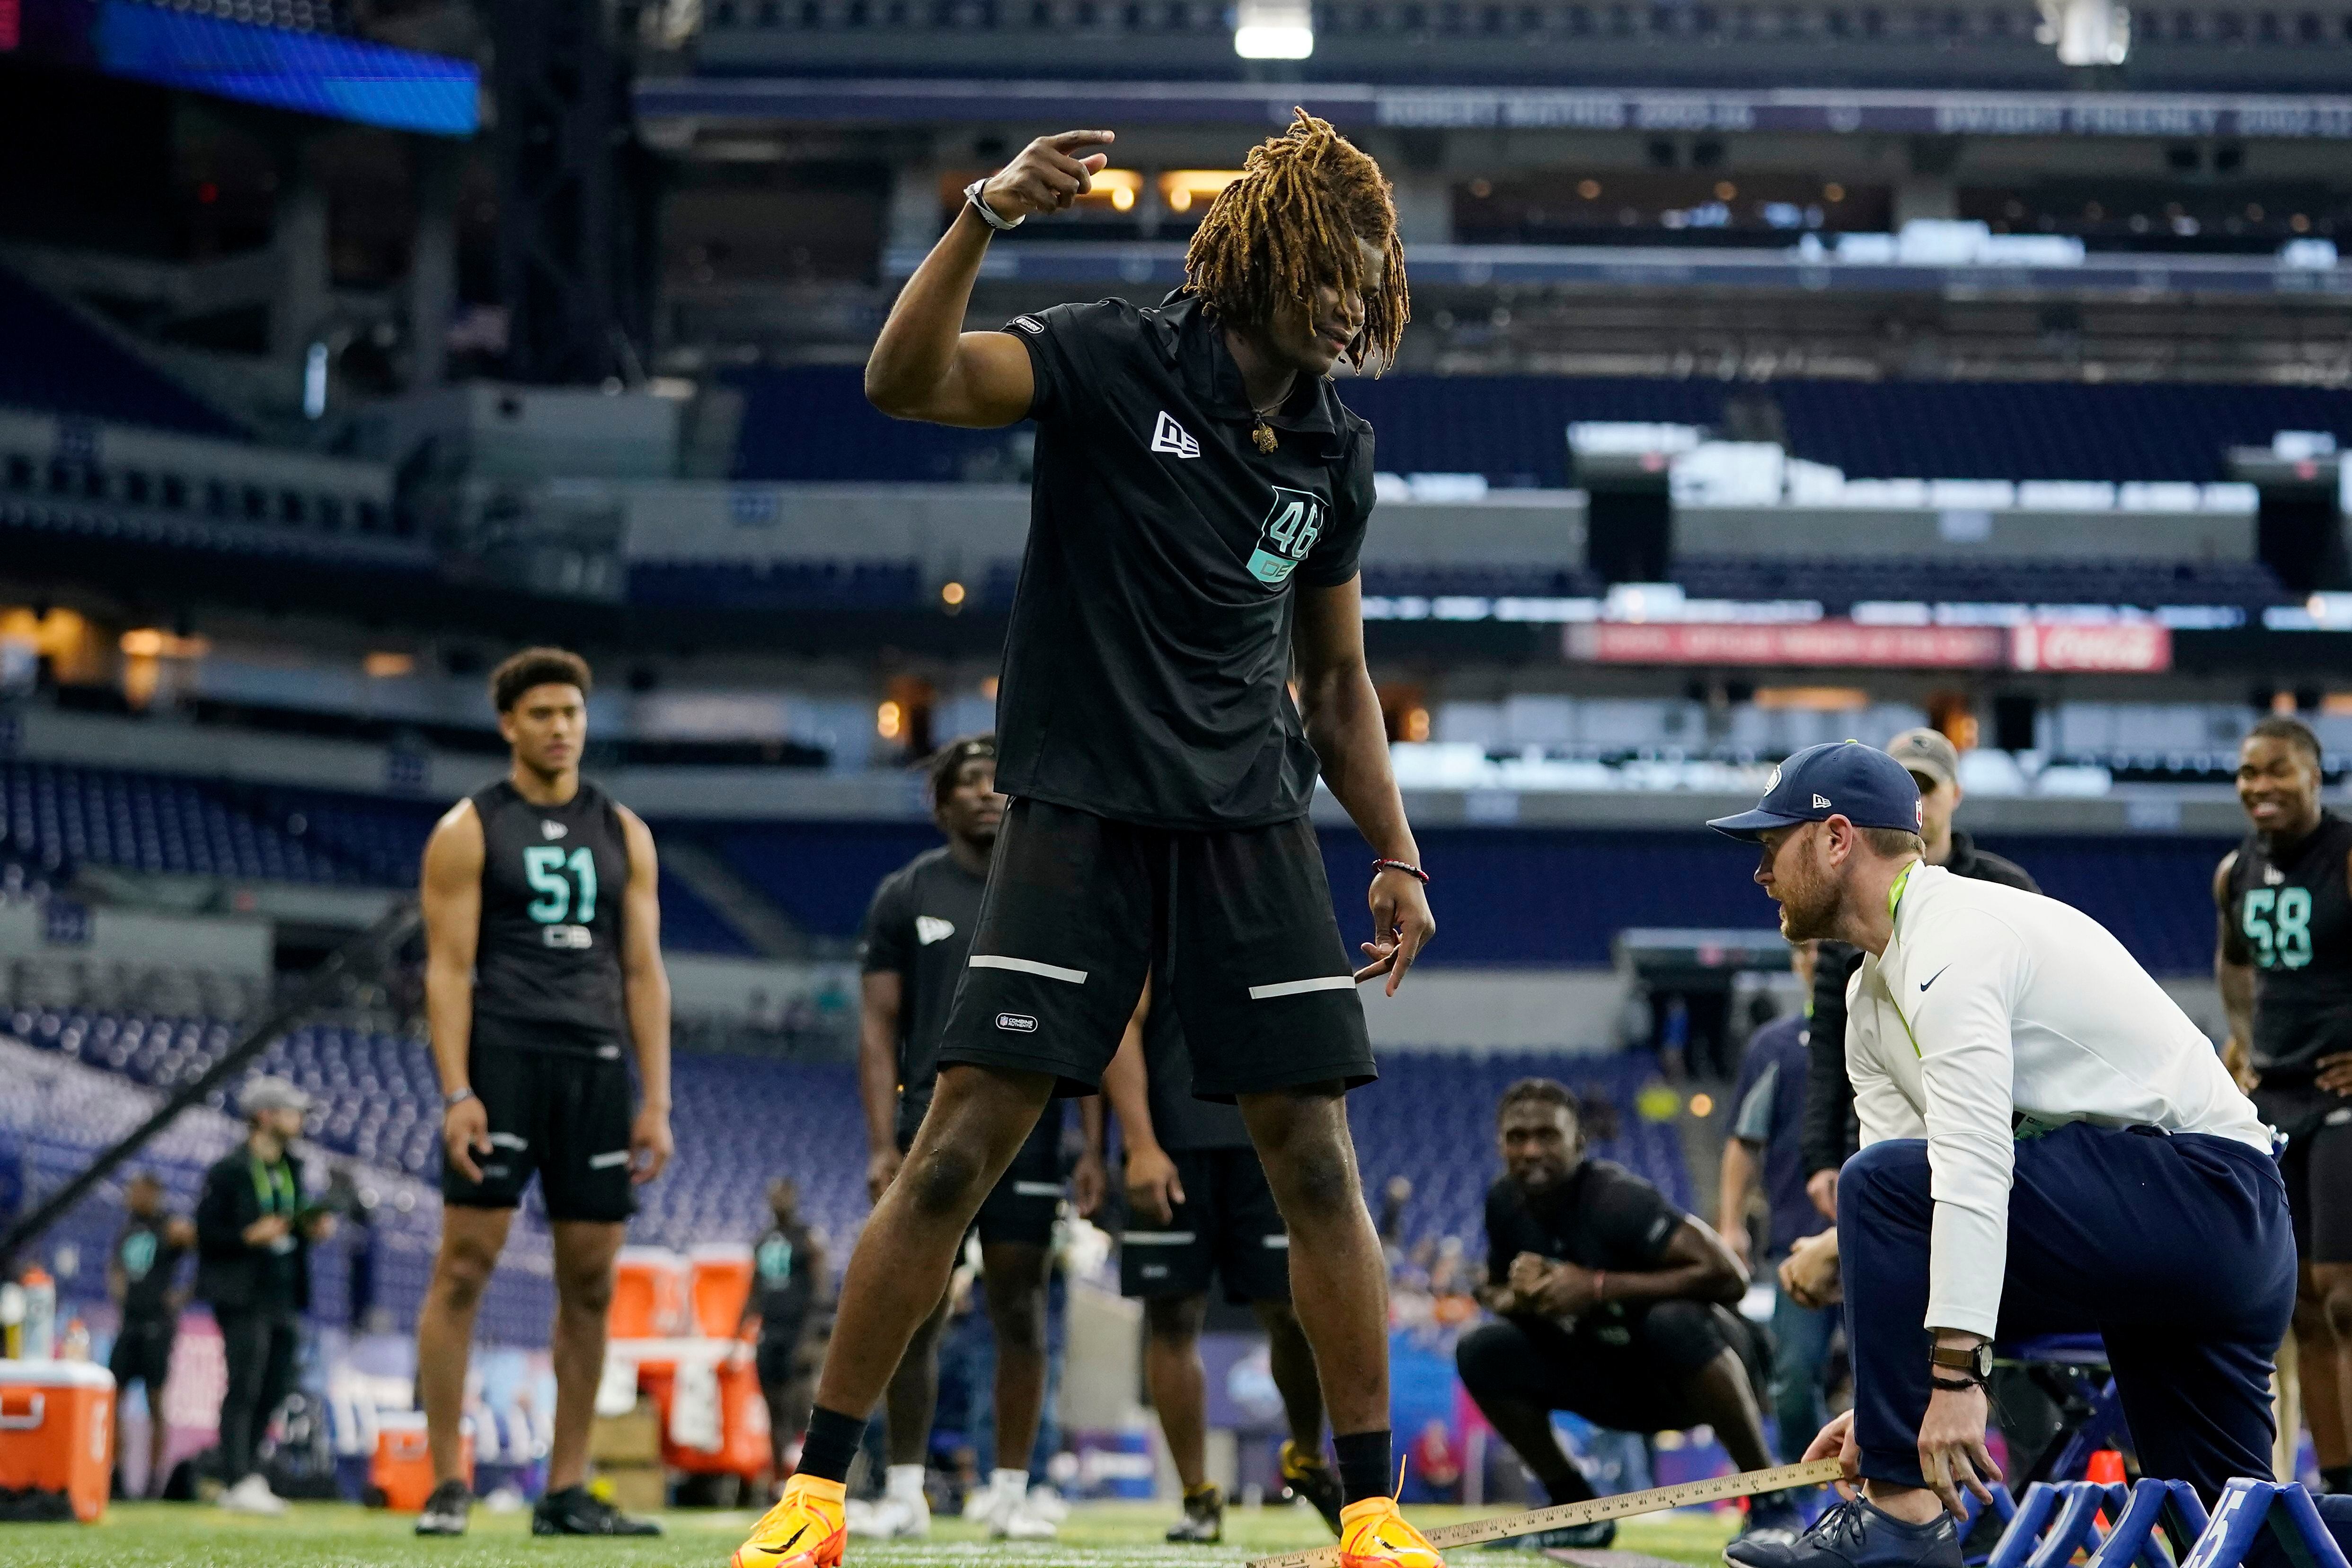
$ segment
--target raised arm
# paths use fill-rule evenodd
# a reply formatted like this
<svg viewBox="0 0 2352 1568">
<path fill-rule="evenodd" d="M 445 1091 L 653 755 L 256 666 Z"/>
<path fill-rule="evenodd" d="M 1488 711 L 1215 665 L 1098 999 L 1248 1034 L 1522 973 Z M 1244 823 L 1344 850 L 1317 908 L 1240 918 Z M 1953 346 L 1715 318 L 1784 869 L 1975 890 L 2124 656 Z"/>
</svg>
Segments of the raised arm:
<svg viewBox="0 0 2352 1568">
<path fill-rule="evenodd" d="M 1000 331 L 964 332 L 972 287 L 993 231 L 967 202 L 898 296 L 879 334 L 866 370 L 865 390 L 873 406 L 895 417 L 973 428 L 1005 426 L 1029 415 L 1034 390 L 1029 352 L 1016 339 Z M 1073 131 L 1037 139 L 985 183 L 981 196 L 1000 217 L 1012 221 L 1057 212 L 1091 189 L 1091 176 L 1107 163 L 1106 154 L 1078 155 L 1081 149 L 1114 141 L 1108 131 Z"/>
<path fill-rule="evenodd" d="M 477 1157 L 489 1153 L 488 1116 L 480 1101 L 471 1094 L 469 1061 L 474 974 L 481 912 L 480 883 L 485 852 L 482 825 L 470 800 L 455 805 L 437 823 L 425 847 L 421 880 L 421 899 L 426 940 L 425 999 L 430 1046 L 445 1100 L 444 1136 L 447 1159 L 469 1182 L 481 1180 Z"/>
<path fill-rule="evenodd" d="M 1379 857 L 1419 866 L 1419 852 L 1393 777 L 1382 713 L 1368 670 L 1362 634 L 1360 576 L 1331 587 L 1297 587 L 1298 614 L 1294 643 L 1301 717 L 1328 787 Z M 1386 993 L 1392 996 L 1436 927 L 1422 884 L 1402 872 L 1382 871 L 1373 877 L 1367 895 L 1374 930 L 1361 950 L 1370 962 L 1356 974 L 1359 981 L 1387 974 Z"/>
<path fill-rule="evenodd" d="M 651 831 L 635 814 L 624 809 L 621 813 L 630 862 L 630 877 L 625 900 L 623 959 L 624 996 L 641 1083 L 642 1102 L 631 1133 L 631 1181 L 641 1184 L 659 1176 L 675 1149 L 669 1121 L 671 1106 L 671 992 L 660 950 L 657 856 Z"/>
</svg>

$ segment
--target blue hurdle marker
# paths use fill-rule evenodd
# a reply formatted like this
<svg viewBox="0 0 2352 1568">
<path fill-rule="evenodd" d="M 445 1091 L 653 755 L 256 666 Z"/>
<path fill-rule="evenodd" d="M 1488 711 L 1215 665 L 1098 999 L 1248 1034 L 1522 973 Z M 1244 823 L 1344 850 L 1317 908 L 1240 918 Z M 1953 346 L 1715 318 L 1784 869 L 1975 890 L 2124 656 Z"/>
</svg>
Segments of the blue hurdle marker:
<svg viewBox="0 0 2352 1568">
<path fill-rule="evenodd" d="M 2269 1529 L 2294 1568 L 2347 1568 L 2346 1556 L 2326 1528 L 2304 1486 L 2241 1478 L 2228 1482 L 2211 1520 L 2182 1568 L 2237 1568 L 2265 1527 Z"/>
<path fill-rule="evenodd" d="M 2245 1479 L 2231 1480 L 2210 1521 L 2193 1490 L 2183 1482 L 2145 1478 L 2128 1487 L 2079 1481 L 2033 1484 L 2017 1503 L 2009 1523 L 1984 1568 L 2065 1568 L 2078 1552 L 2086 1553 L 2088 1568 L 2238 1568 L 2267 1527 L 2294 1568 L 2351 1568 L 2303 1486 Z M 2103 1513 L 2110 1523 L 2103 1533 L 2097 1521 Z"/>
</svg>

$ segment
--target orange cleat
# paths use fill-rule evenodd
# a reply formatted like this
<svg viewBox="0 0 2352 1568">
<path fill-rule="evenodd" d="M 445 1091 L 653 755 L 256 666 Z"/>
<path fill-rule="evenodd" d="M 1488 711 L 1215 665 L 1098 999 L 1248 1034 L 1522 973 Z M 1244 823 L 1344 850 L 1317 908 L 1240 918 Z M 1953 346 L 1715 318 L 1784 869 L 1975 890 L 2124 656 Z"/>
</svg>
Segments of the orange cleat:
<svg viewBox="0 0 2352 1568">
<path fill-rule="evenodd" d="M 1341 1532 L 1339 1549 L 1340 1568 L 1443 1568 L 1443 1557 L 1416 1529 L 1403 1519 L 1394 1498 L 1378 1497 L 1362 1500 L 1346 1507 L 1340 1512 Z"/>
<path fill-rule="evenodd" d="M 836 1568 L 843 1563 L 846 1536 L 845 1487 L 843 1483 L 797 1474 L 789 1479 L 781 1499 L 757 1523 L 749 1538 L 736 1550 L 730 1568 Z"/>
</svg>

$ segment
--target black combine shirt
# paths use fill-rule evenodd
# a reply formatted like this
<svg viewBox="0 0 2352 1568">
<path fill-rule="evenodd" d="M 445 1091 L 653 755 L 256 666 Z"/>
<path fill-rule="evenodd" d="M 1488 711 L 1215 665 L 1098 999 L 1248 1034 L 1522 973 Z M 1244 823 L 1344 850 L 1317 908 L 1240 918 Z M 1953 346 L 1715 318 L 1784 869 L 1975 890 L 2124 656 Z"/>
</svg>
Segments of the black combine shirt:
<svg viewBox="0 0 2352 1568">
<path fill-rule="evenodd" d="M 172 1293 L 180 1262 L 188 1249 L 173 1244 L 167 1234 L 175 1218 L 165 1213 L 148 1218 L 130 1218 L 115 1244 L 113 1258 L 126 1286 L 121 1313 L 126 1322 L 167 1322 L 173 1318 Z"/>
<path fill-rule="evenodd" d="M 1032 355 L 1037 433 L 1031 529 L 1009 628 L 999 697 L 999 789 L 1136 824 L 1197 830 L 1234 829 L 1294 820 L 1307 811 L 1318 764 L 1288 693 L 1295 585 L 1335 587 L 1353 579 L 1373 497 L 1371 427 L 1341 403 L 1328 380 L 1302 380 L 1268 422 L 1278 434 L 1277 451 L 1259 453 L 1242 377 L 1204 306 L 1181 294 L 1149 310 L 1117 300 L 1055 307 L 1007 323 Z"/>
<path fill-rule="evenodd" d="M 501 779 L 472 796 L 485 841 L 473 1002 L 477 1042 L 593 1053 L 627 1037 L 621 951 L 630 860 L 618 805 L 602 789 L 583 779 L 572 800 L 557 807 L 528 802 L 509 780 Z"/>
<path fill-rule="evenodd" d="M 1486 1202 L 1489 1282 L 1498 1287 L 1507 1284 L 1511 1262 L 1521 1251 L 1603 1272 L 1655 1270 L 1686 1217 L 1655 1186 L 1612 1162 L 1587 1157 L 1569 1176 L 1543 1190 L 1530 1190 L 1506 1176 L 1492 1185 Z M 1650 1304 L 1611 1301 L 1594 1308 L 1578 1325 L 1605 1332 L 1628 1326 L 1647 1313 Z"/>
<path fill-rule="evenodd" d="M 2326 811 L 2315 830 L 2293 844 L 2274 845 L 2257 831 L 2242 842 L 2227 886 L 2224 957 L 2255 970 L 2252 1063 L 2269 1092 L 2308 1087 L 2322 1057 L 2352 1050 L 2352 889 L 2347 889 L 2347 856 L 2352 856 L 2352 822 Z"/>
<path fill-rule="evenodd" d="M 870 906 L 861 940 L 861 972 L 892 972 L 901 977 L 901 999 L 898 1016 L 898 1073 L 900 1094 L 897 1128 L 900 1145 L 908 1144 L 925 1115 L 936 1085 L 939 1050 L 955 991 L 965 969 L 979 916 L 984 878 L 964 869 L 944 844 L 923 853 L 880 883 Z"/>
</svg>

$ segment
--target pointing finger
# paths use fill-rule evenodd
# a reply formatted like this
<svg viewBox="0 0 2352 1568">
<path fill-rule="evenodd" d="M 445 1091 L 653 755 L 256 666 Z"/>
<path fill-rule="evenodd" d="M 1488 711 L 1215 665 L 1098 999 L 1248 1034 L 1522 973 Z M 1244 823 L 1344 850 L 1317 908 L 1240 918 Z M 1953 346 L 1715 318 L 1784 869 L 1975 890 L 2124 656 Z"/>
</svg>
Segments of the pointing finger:
<svg viewBox="0 0 2352 1568">
<path fill-rule="evenodd" d="M 1059 152 L 1066 152 L 1078 147 L 1113 143 L 1116 140 L 1116 132 L 1106 130 L 1083 130 L 1062 132 L 1041 139 L 1045 145 Z"/>
</svg>

